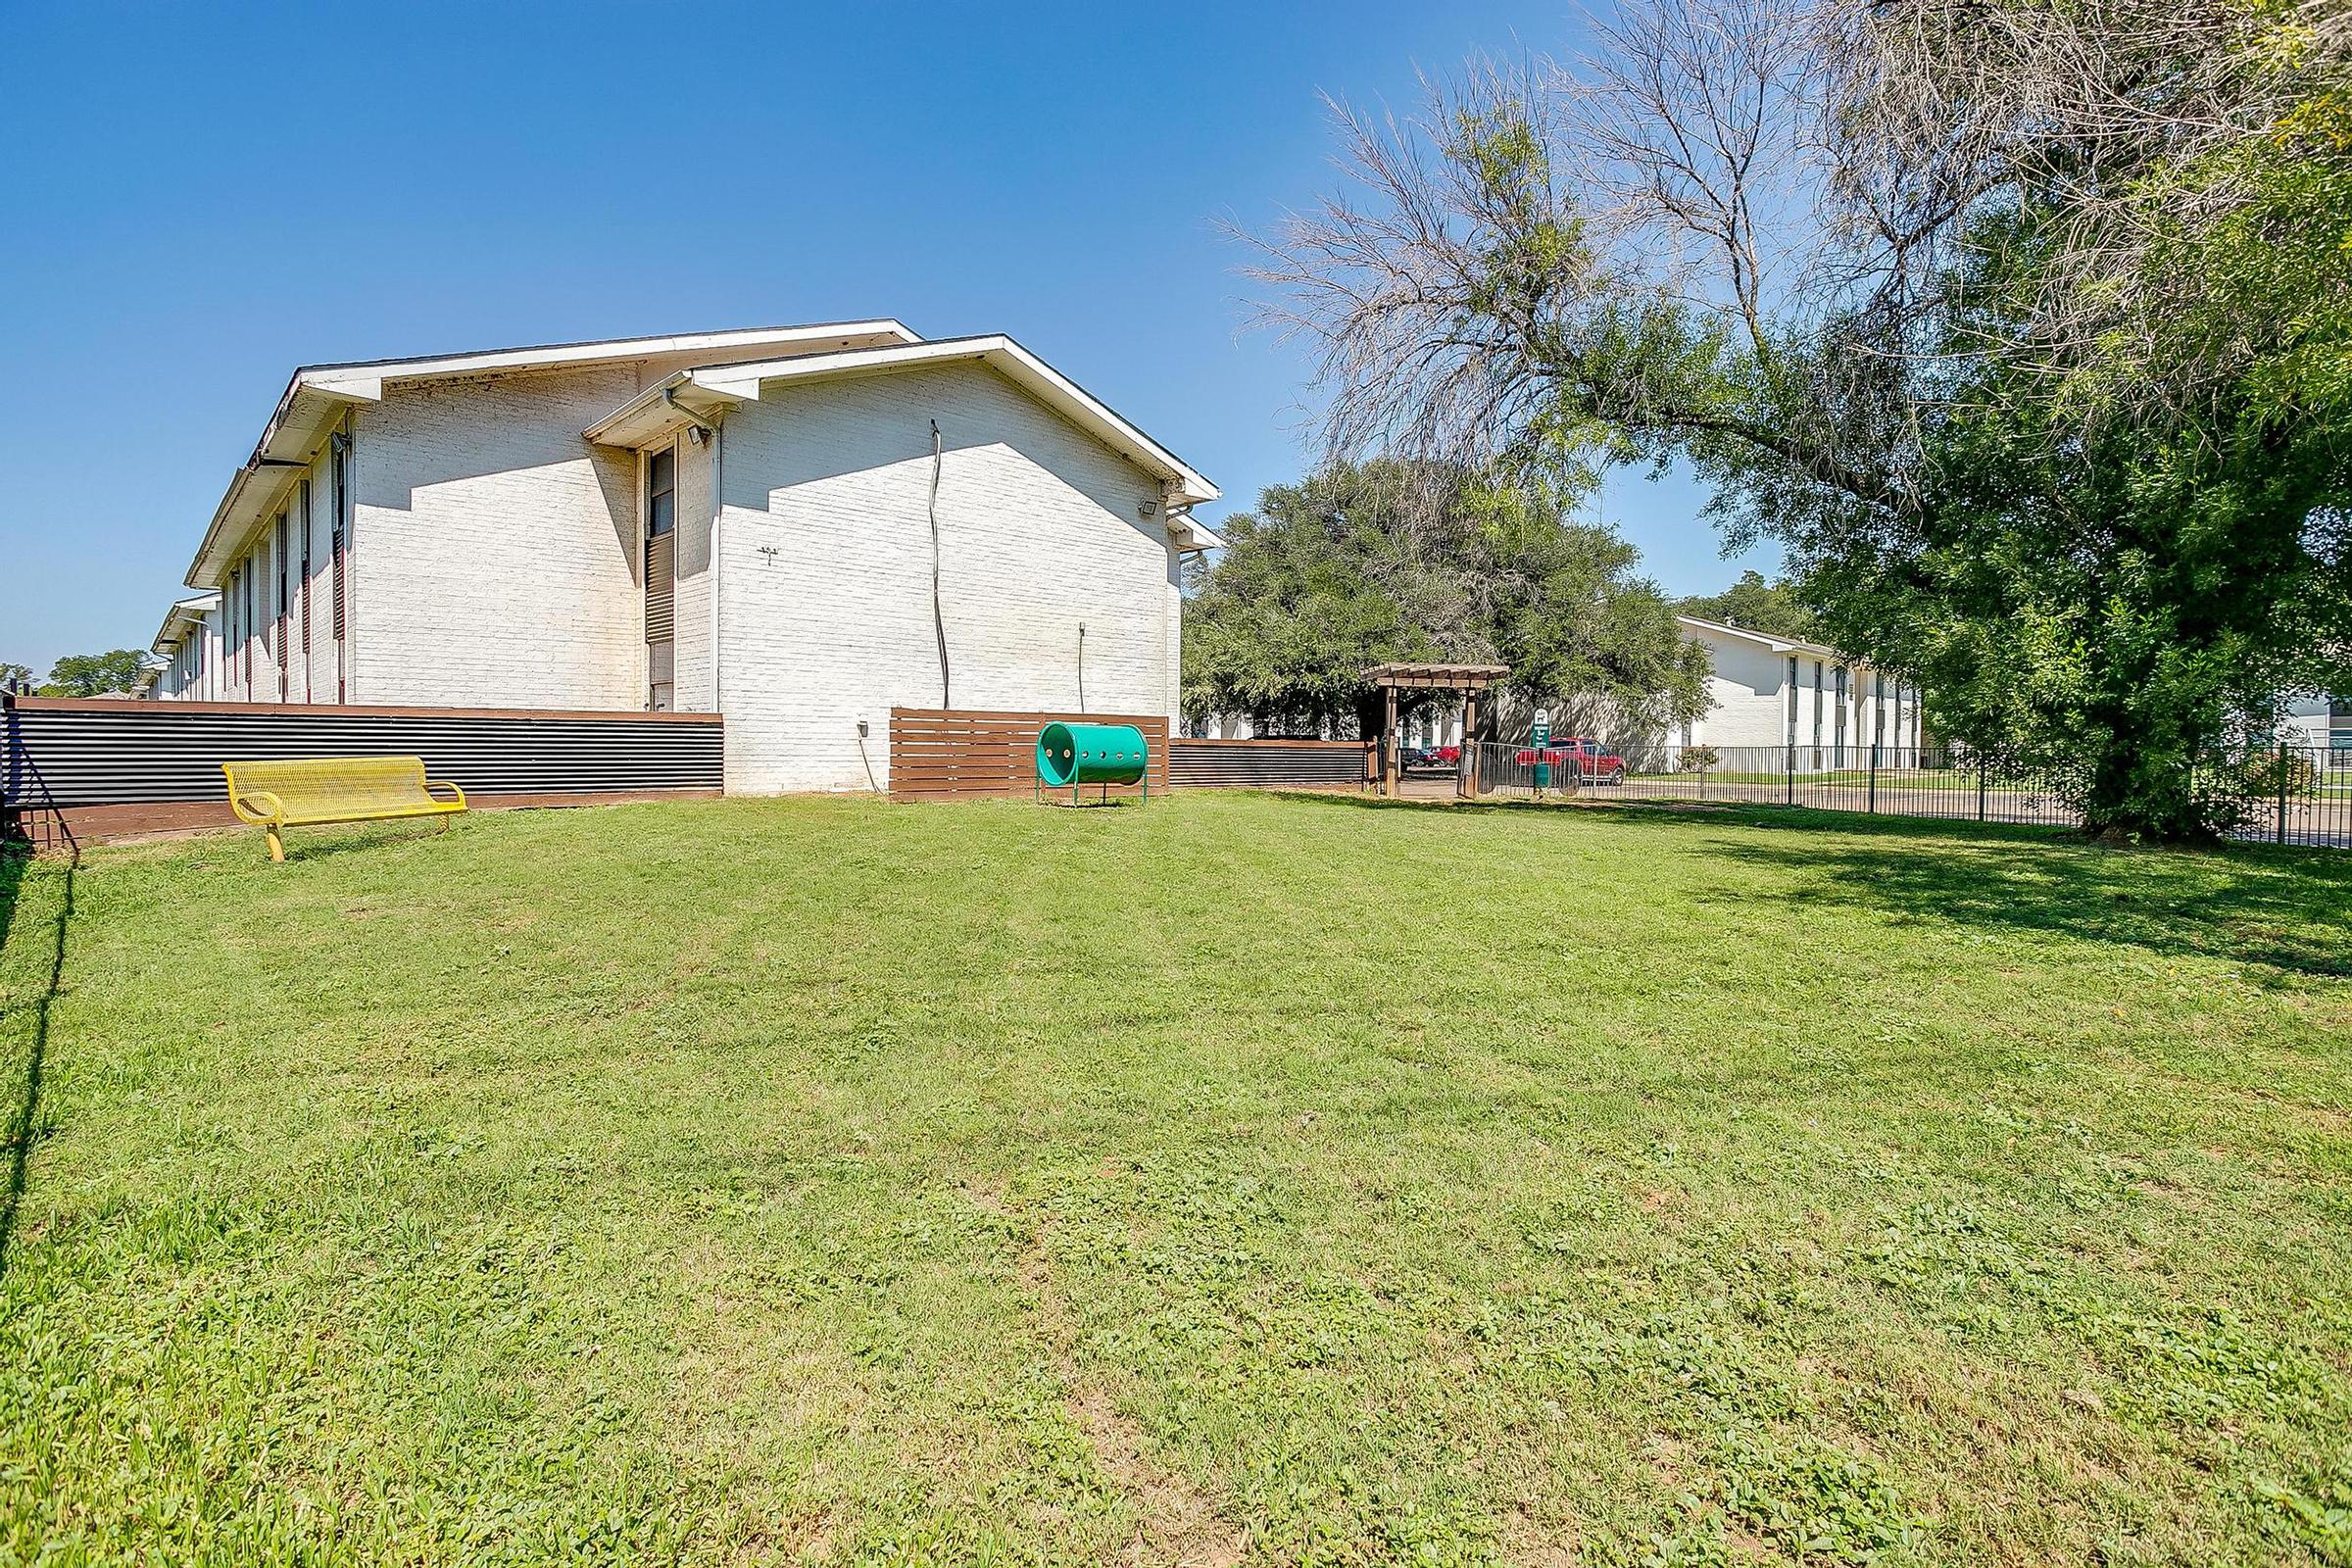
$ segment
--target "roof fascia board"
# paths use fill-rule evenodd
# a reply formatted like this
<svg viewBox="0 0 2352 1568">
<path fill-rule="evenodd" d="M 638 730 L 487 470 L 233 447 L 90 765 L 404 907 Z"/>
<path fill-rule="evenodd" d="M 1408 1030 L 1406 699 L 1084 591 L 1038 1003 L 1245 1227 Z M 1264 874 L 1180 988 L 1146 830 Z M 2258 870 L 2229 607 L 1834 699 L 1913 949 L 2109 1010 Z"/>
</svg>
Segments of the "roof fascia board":
<svg viewBox="0 0 2352 1568">
<path fill-rule="evenodd" d="M 851 375 L 962 361 L 985 362 L 1063 415 L 1108 443 L 1182 485 L 1184 505 L 1218 500 L 1222 492 L 1211 482 L 1082 388 L 1006 335 L 994 334 L 970 338 L 932 340 L 906 346 L 859 350 L 700 369 L 691 373 L 695 384 L 717 394 L 755 398 L 761 382 Z"/>
<path fill-rule="evenodd" d="M 1836 660 L 1850 665 L 1864 665 L 1868 662 L 1851 659 L 1833 647 L 1804 639 L 1784 638 L 1752 629 L 1684 615 L 1676 616 L 1678 623 L 1761 645 L 1777 653 L 1795 653 Z"/>
<path fill-rule="evenodd" d="M 307 367 L 297 378 L 312 385 L 371 399 L 380 398 L 384 381 L 518 369 L 534 369 L 617 360 L 637 360 L 670 355 L 760 348 L 849 337 L 893 336 L 903 344 L 920 343 L 921 338 L 893 318 L 774 329 L 755 329 L 599 341 L 455 355 L 423 360 L 368 362 L 343 366 Z"/>
</svg>

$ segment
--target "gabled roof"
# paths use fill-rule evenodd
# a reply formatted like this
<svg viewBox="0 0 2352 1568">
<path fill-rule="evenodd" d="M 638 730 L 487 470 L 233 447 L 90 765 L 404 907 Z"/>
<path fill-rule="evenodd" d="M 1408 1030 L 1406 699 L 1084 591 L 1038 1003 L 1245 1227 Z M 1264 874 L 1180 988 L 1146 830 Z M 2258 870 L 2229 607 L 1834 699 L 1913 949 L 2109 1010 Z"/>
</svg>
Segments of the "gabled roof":
<svg viewBox="0 0 2352 1568">
<path fill-rule="evenodd" d="M 1752 629 L 1685 615 L 1676 617 L 1679 624 L 1758 645 L 1777 653 L 1795 653 L 1852 663 L 1858 662 L 1833 647 L 1809 640 L 1782 637 Z"/>
<path fill-rule="evenodd" d="M 295 371 L 247 462 L 232 478 L 192 563 L 186 579 L 194 586 L 214 587 L 230 552 L 280 505 L 293 479 L 288 466 L 302 464 L 354 404 L 380 401 L 388 384 L 461 376 L 544 369 L 687 355 L 715 364 L 752 357 L 922 341 L 910 328 L 893 318 L 513 347 L 450 355 L 305 366 Z"/>
<path fill-rule="evenodd" d="M 176 648 L 201 625 L 205 616 L 220 606 L 220 596 L 217 593 L 207 593 L 175 602 L 168 612 L 150 647 L 153 652 L 163 656 Z"/>
<path fill-rule="evenodd" d="M 1077 427 L 1164 482 L 1173 510 L 1220 498 L 1221 491 L 1205 477 L 1007 335 L 993 334 L 699 368 L 677 373 L 634 398 L 588 428 L 589 441 L 635 447 L 659 438 L 699 415 L 706 417 L 759 398 L 764 385 L 771 383 L 885 374 L 954 363 L 983 363 Z M 1187 515 L 1170 519 L 1184 534 L 1186 549 L 1219 549 L 1223 541 Z"/>
<path fill-rule="evenodd" d="M 720 362 L 788 346 L 803 349 L 882 341 L 909 344 L 922 342 L 920 336 L 894 318 L 600 340 L 301 368 L 294 382 L 339 392 L 367 401 L 379 400 L 384 381 L 545 368 L 602 362 L 690 354 Z"/>
</svg>

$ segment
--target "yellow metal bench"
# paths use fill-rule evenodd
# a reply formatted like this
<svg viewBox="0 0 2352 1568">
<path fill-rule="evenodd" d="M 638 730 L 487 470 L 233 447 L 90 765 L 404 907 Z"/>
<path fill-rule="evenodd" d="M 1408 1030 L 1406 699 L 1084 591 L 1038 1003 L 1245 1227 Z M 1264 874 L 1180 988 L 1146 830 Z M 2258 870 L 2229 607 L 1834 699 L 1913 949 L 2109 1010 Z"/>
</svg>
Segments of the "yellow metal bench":
<svg viewBox="0 0 2352 1568">
<path fill-rule="evenodd" d="M 464 793 L 456 784 L 427 780 L 420 758 L 393 756 L 222 762 L 231 809 L 243 821 L 265 827 L 272 861 L 285 859 L 281 829 L 290 826 L 428 816 L 436 818 L 436 831 L 446 827 L 446 818 L 467 808 Z M 435 791 L 446 791 L 453 799 L 443 799 Z"/>
</svg>

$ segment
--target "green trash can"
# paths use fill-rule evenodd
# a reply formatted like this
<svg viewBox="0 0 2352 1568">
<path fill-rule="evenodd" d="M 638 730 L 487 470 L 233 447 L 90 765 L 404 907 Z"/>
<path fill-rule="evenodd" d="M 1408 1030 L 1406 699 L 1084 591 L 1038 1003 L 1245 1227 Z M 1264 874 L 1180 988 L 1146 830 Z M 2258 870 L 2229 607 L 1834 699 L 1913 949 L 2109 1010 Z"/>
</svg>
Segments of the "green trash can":
<svg viewBox="0 0 2352 1568">
<path fill-rule="evenodd" d="M 1071 788 L 1075 803 L 1079 786 L 1092 783 L 1104 786 L 1103 800 L 1109 785 L 1142 783 L 1148 800 L 1149 744 L 1141 730 L 1132 725 L 1056 721 L 1042 728 L 1036 746 L 1036 770 L 1040 796 L 1044 787 Z"/>
</svg>

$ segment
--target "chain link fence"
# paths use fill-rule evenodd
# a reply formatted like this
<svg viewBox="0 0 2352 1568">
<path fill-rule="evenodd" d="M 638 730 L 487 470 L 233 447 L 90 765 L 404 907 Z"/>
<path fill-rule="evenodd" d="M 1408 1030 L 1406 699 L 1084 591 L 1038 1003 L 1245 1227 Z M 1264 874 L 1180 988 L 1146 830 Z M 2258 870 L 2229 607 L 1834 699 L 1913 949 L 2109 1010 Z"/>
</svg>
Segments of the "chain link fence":
<svg viewBox="0 0 2352 1568">
<path fill-rule="evenodd" d="M 1577 795 L 1613 799 L 1761 804 L 1889 815 L 2076 827 L 2082 818 L 2067 801 L 2081 798 L 2082 779 L 2056 770 L 2030 770 L 1951 747 L 1828 746 L 1650 746 L 1617 750 L 1574 741 L 1538 748 L 1526 743 L 1477 742 L 1476 776 L 1481 796 L 1544 798 Z M 2352 750 L 2281 746 L 2248 749 L 2199 765 L 2193 783 L 2232 820 L 2228 836 L 2240 840 L 2352 849 Z"/>
</svg>

